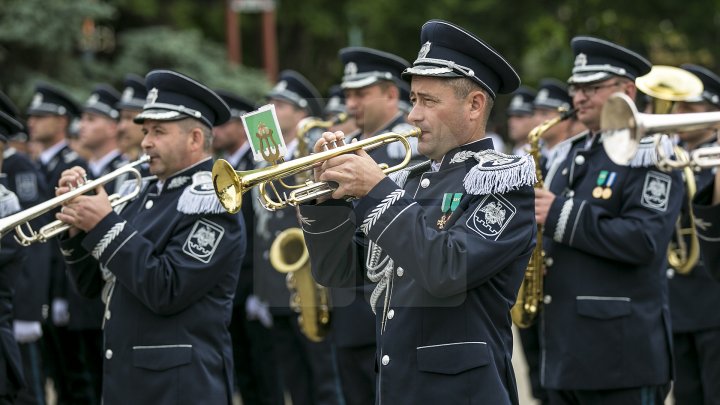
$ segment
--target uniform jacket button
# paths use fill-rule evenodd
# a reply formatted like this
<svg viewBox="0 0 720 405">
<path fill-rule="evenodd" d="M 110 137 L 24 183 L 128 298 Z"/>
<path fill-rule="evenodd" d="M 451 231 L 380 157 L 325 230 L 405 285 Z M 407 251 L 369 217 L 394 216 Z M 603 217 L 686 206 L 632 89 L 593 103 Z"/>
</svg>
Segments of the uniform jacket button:
<svg viewBox="0 0 720 405">
<path fill-rule="evenodd" d="M 390 357 L 387 355 L 383 355 L 382 359 L 381 360 L 382 365 L 386 366 L 387 365 L 388 365 L 390 361 Z"/>
<path fill-rule="evenodd" d="M 397 274 L 400 278 L 401 277 L 404 275 L 404 269 L 402 268 L 398 268 L 397 270 Z"/>
<path fill-rule="evenodd" d="M 549 295 L 545 295 L 543 299 L 543 303 L 547 305 L 551 303 L 552 301 L 552 297 Z"/>
<path fill-rule="evenodd" d="M 422 188 L 427 188 L 430 184 L 430 180 L 426 178 L 423 178 L 420 184 Z"/>
<path fill-rule="evenodd" d="M 107 351 L 106 349 L 105 355 L 106 359 L 111 359 L 113 355 L 113 354 L 112 350 L 108 349 Z"/>
<path fill-rule="evenodd" d="M 567 190 L 566 196 L 570 198 L 574 197 L 575 193 L 574 190 L 569 190 L 568 192 Z"/>
<path fill-rule="evenodd" d="M 585 159 L 584 156 L 580 155 L 578 155 L 577 157 L 576 155 L 574 162 L 578 165 L 582 165 L 585 163 Z"/>
<path fill-rule="evenodd" d="M 554 261 L 552 257 L 546 257 L 545 262 L 546 267 L 552 267 L 554 263 Z"/>
<path fill-rule="evenodd" d="M 111 313 L 110 310 L 107 310 L 105 313 L 105 317 L 108 321 L 111 317 Z"/>
<path fill-rule="evenodd" d="M 567 167 L 566 169 L 565 167 L 561 172 L 561 173 L 563 176 L 567 175 L 568 171 Z"/>
<path fill-rule="evenodd" d="M 670 268 L 669 267 L 666 271 L 666 275 L 668 279 L 672 279 L 674 277 L 675 273 L 674 269 Z"/>
<path fill-rule="evenodd" d="M 154 204 L 155 203 L 151 200 L 148 200 L 145 205 L 145 208 L 148 209 L 152 208 L 152 207 Z"/>
<path fill-rule="evenodd" d="M 387 318 L 390 319 L 392 319 L 394 316 L 394 310 L 392 309 L 390 309 L 387 314 Z"/>
</svg>

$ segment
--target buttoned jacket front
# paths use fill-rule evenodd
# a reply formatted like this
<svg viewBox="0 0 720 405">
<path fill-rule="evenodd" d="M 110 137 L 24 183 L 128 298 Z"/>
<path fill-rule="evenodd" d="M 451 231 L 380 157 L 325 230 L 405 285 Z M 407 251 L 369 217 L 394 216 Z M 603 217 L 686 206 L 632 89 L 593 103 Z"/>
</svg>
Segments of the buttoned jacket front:
<svg viewBox="0 0 720 405">
<path fill-rule="evenodd" d="M 509 311 L 515 300 L 535 239 L 532 180 L 504 192 L 472 194 L 466 190 L 465 178 L 479 162 L 474 158 L 478 152 L 491 148 L 490 140 L 482 140 L 449 151 L 437 172 L 431 171 L 428 162 L 395 176 L 397 183 L 389 178 L 384 179 L 354 206 L 342 201 L 332 200 L 322 205 L 301 207 L 301 219 L 311 257 L 314 277 L 324 285 L 347 286 L 363 282 L 365 269 L 356 265 L 358 250 L 353 237 L 358 227 L 369 240 L 367 267 L 385 274 L 377 284 L 384 285 L 375 301 L 378 368 L 376 403 L 391 404 L 439 403 L 490 404 L 517 404 L 514 374 L 511 363 L 512 339 Z M 486 165 L 525 162 L 524 168 L 535 168 L 524 158 L 499 159 Z"/>
<path fill-rule="evenodd" d="M 104 318 L 103 404 L 232 404 L 232 345 L 228 330 L 239 271 L 245 248 L 245 236 L 241 215 L 230 216 L 217 205 L 211 182 L 200 179 L 209 179 L 212 162 L 208 159 L 171 176 L 160 186 L 156 178 L 149 178 L 142 193 L 118 213 L 110 213 L 91 232 L 62 241 L 63 253 L 77 287 L 86 296 L 103 295 L 108 301 Z M 102 269 L 107 269 L 116 279 L 104 282 Z"/>
<path fill-rule="evenodd" d="M 546 254 L 545 298 L 541 313 L 541 381 L 544 387 L 559 390 L 599 390 L 666 384 L 671 378 L 671 329 L 666 274 L 666 251 L 682 201 L 682 183 L 678 173 L 664 173 L 653 167 L 619 166 L 611 161 L 604 150 L 599 135 L 590 141 L 588 132 L 567 142 L 571 144 L 554 174 L 546 183 L 556 196 L 545 222 L 543 243 Z"/>
</svg>

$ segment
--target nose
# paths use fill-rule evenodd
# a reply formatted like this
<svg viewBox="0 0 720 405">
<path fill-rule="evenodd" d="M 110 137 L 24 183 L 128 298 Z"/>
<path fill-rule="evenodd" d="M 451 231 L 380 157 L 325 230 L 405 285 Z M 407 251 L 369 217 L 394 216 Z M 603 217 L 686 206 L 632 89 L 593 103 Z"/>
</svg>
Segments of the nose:
<svg viewBox="0 0 720 405">
<path fill-rule="evenodd" d="M 408 115 L 407 120 L 411 123 L 417 126 L 417 122 L 418 123 L 422 121 L 422 114 L 421 110 L 418 106 L 418 104 L 415 104 Z"/>
</svg>

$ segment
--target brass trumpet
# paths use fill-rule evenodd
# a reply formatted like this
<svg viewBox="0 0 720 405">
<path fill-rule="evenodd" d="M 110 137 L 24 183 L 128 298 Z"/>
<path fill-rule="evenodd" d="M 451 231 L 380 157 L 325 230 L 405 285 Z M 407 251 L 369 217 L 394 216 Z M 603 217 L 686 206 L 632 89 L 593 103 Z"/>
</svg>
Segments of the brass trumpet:
<svg viewBox="0 0 720 405">
<path fill-rule="evenodd" d="M 219 159 L 215 162 L 212 172 L 213 183 L 217 197 L 225 209 L 230 213 L 235 213 L 240 210 L 242 201 L 242 194 L 256 186 L 260 186 L 260 199 L 265 208 L 272 211 L 290 206 L 296 206 L 300 204 L 332 193 L 337 188 L 327 182 L 316 182 L 309 180 L 303 185 L 296 188 L 286 196 L 281 197 L 274 186 L 273 181 L 292 176 L 315 167 L 332 158 L 348 153 L 352 153 L 361 149 L 371 150 L 386 144 L 401 142 L 406 150 L 405 159 L 396 165 L 382 170 L 386 174 L 402 169 L 411 161 L 412 149 L 408 137 L 420 137 L 421 131 L 418 127 L 404 134 L 392 132 L 383 133 L 351 144 L 344 144 L 336 148 L 317 153 L 267 167 L 248 171 L 235 171 L 231 164 L 225 160 Z M 269 184 L 275 193 L 275 199 L 268 195 L 266 187 Z"/>
<path fill-rule="evenodd" d="M 117 193 L 108 197 L 113 207 L 119 204 L 129 201 L 139 194 L 142 182 L 142 177 L 140 173 L 135 167 L 147 162 L 151 159 L 145 154 L 139 159 L 99 178 L 88 182 L 66 193 L 7 217 L 0 219 L 0 235 L 4 235 L 14 228 L 16 233 L 15 239 L 23 246 L 28 246 L 33 243 L 39 242 L 43 243 L 69 229 L 70 225 L 66 224 L 58 219 L 40 228 L 37 232 L 32 229 L 29 222 L 59 207 L 76 197 L 87 193 L 126 174 L 134 175 L 137 181 L 136 187 L 127 195 L 121 197 Z"/>
</svg>

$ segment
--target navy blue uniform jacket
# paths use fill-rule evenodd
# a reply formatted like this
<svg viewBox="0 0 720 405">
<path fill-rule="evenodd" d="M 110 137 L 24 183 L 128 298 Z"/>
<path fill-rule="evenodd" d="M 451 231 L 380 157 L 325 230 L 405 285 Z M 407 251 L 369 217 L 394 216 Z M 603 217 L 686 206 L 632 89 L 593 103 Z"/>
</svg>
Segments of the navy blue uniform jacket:
<svg viewBox="0 0 720 405">
<path fill-rule="evenodd" d="M 103 404 L 231 404 L 233 391 L 231 338 L 227 328 L 231 319 L 232 302 L 245 249 L 245 237 L 242 216 L 230 216 L 219 206 L 210 179 L 211 160 L 209 158 L 168 178 L 159 192 L 157 180 L 151 179 L 142 193 L 119 213 L 110 213 L 91 231 L 63 241 L 62 247 L 69 270 L 79 290 L 88 297 L 102 295 L 107 302 L 104 324 Z M 103 268 L 114 275 L 104 289 Z"/>
<path fill-rule="evenodd" d="M 545 181 L 556 197 L 549 211 L 544 229 L 544 248 L 546 252 L 545 303 L 541 312 L 541 382 L 545 388 L 561 390 L 596 390 L 666 384 L 671 378 L 671 329 L 666 274 L 666 251 L 683 198 L 682 182 L 678 173 L 664 173 L 652 167 L 619 166 L 611 162 L 597 138 L 586 150 L 587 132 L 568 141 L 571 147 L 552 178 Z M 609 199 L 593 193 L 597 187 L 612 190 L 604 193 Z"/>
<path fill-rule="evenodd" d="M 358 245 L 353 237 L 358 227 L 369 240 L 368 266 L 383 273 L 376 289 L 376 321 L 378 372 L 376 403 L 395 404 L 443 403 L 488 404 L 517 404 L 517 394 L 511 361 L 512 343 L 510 311 L 536 240 L 533 201 L 534 166 L 529 158 L 508 158 L 491 150 L 491 140 L 481 140 L 450 151 L 444 158 L 439 171 L 433 172 L 426 163 L 383 180 L 355 205 L 335 200 L 315 206 L 301 206 L 301 221 L 311 258 L 313 274 L 320 283 L 331 286 L 349 286 L 363 281 L 365 269 L 357 266 Z M 447 195 L 459 198 L 445 208 L 449 218 L 442 229 L 437 223 L 443 214 L 443 201 Z M 477 159 L 482 153 L 491 153 L 481 164 Z M 489 171 L 475 170 L 482 165 Z M 478 181 L 468 183 L 466 176 Z"/>
</svg>

